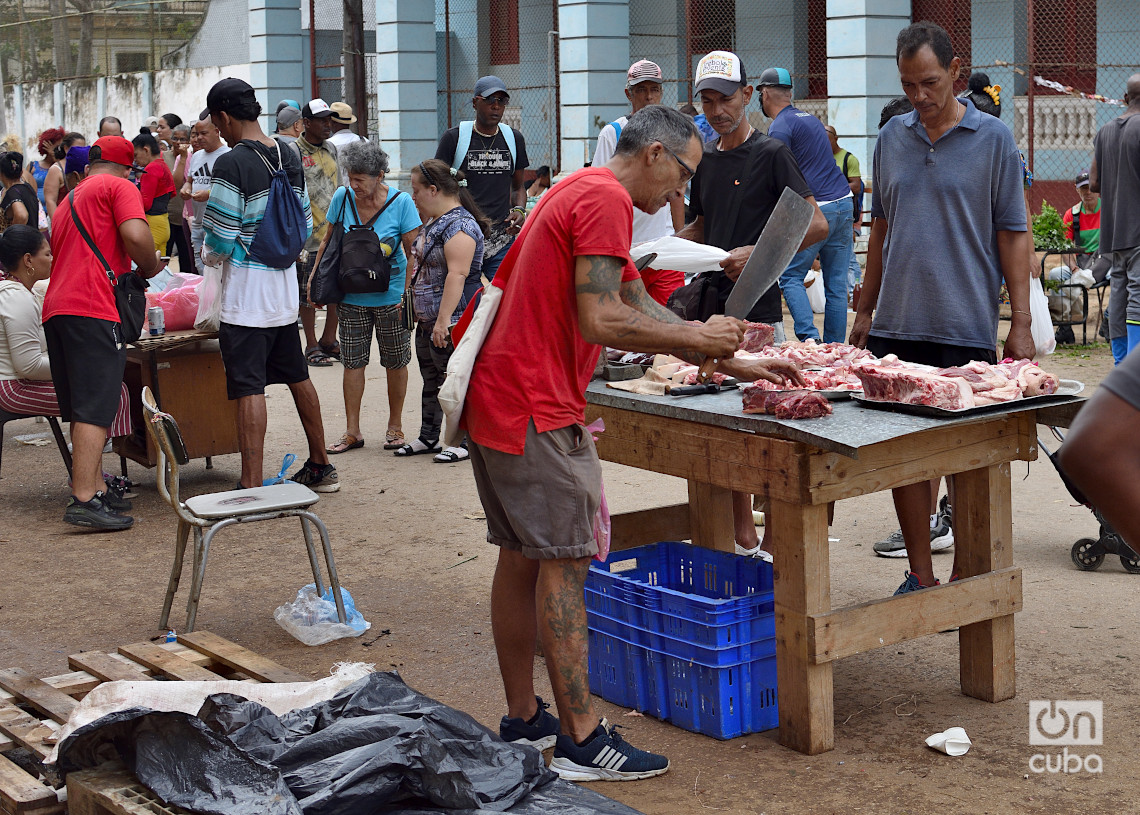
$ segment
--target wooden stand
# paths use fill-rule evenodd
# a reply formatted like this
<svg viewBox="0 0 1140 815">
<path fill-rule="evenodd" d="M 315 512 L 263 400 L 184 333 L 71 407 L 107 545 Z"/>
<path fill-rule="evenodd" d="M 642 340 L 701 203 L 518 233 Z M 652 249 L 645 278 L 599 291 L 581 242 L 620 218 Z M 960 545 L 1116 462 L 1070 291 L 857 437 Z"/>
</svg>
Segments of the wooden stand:
<svg viewBox="0 0 1140 815">
<path fill-rule="evenodd" d="M 1012 566 L 1010 461 L 1036 459 L 1035 410 L 983 415 L 972 421 L 940 424 L 926 420 L 925 429 L 859 447 L 855 458 L 806 443 L 661 415 L 663 402 L 617 406 L 611 396 L 601 405 L 596 398 L 587 408 L 587 421 L 604 418 L 606 429 L 596 445 L 602 459 L 688 479 L 690 504 L 614 516 L 612 549 L 619 550 L 661 540 L 692 540 L 696 545 L 732 550 L 731 489 L 758 495 L 769 501 L 768 520 L 774 539 L 776 641 L 781 744 L 810 755 L 834 748 L 832 664 L 837 659 L 959 626 L 962 692 L 991 703 L 1014 697 L 1014 614 L 1022 608 L 1021 571 Z M 954 529 L 963 579 L 936 588 L 839 609 L 831 609 L 827 510 L 830 502 L 955 474 Z M 864 410 L 866 422 L 876 422 L 877 413 Z"/>
<path fill-rule="evenodd" d="M 157 450 L 143 427 L 141 392 L 144 385 L 152 388 L 161 409 L 176 416 L 190 458 L 206 458 L 208 468 L 212 456 L 239 452 L 236 403 L 227 398 L 225 375 L 216 336 L 189 331 L 168 333 L 162 337 L 143 341 L 128 350 L 124 379 L 129 391 L 134 431 L 132 435 L 115 440 L 113 450 L 121 457 L 124 476 L 127 458 L 149 468 L 157 465 Z"/>
</svg>

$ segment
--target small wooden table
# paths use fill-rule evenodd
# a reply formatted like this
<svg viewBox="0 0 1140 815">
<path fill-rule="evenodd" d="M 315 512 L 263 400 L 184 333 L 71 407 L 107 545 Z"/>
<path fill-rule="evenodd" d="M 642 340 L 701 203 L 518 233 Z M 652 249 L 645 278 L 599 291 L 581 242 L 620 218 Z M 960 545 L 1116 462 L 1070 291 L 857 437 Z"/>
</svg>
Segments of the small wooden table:
<svg viewBox="0 0 1140 815">
<path fill-rule="evenodd" d="M 190 458 L 205 458 L 207 469 L 212 467 L 211 456 L 240 452 L 237 430 L 237 403 L 227 398 L 225 374 L 216 333 L 188 330 L 169 332 L 161 336 L 139 340 L 128 349 L 124 380 L 128 387 L 134 431 L 132 435 L 115 439 L 112 449 L 120 456 L 122 471 L 126 476 L 126 460 L 130 459 L 148 468 L 156 466 L 159 453 L 143 427 L 144 419 L 141 404 L 141 393 L 144 385 L 151 388 L 161 409 L 176 418 Z"/>
<path fill-rule="evenodd" d="M 689 503 L 613 516 L 613 550 L 665 540 L 691 540 L 696 545 L 734 552 L 731 491 L 742 491 L 767 498 L 774 551 L 776 638 L 780 743 L 805 754 L 816 754 L 834 748 L 832 662 L 859 653 L 959 626 L 961 686 L 965 694 L 994 703 L 1015 696 L 1014 613 L 1022 608 L 1021 570 L 1013 566 L 1010 462 L 1037 458 L 1036 426 L 1038 409 L 1017 404 L 964 418 L 939 419 L 864 408 L 851 401 L 835 403 L 833 416 L 812 420 L 786 420 L 743 414 L 739 391 L 685 398 L 634 395 L 593 382 L 587 390 L 587 422 L 601 417 L 607 426 L 596 444 L 601 459 L 688 479 Z M 962 578 L 952 584 L 839 609 L 831 608 L 827 511 L 830 502 L 945 476 L 955 475 L 954 532 Z M 1079 399 L 1063 397 L 1042 411 L 1071 412 Z"/>
</svg>

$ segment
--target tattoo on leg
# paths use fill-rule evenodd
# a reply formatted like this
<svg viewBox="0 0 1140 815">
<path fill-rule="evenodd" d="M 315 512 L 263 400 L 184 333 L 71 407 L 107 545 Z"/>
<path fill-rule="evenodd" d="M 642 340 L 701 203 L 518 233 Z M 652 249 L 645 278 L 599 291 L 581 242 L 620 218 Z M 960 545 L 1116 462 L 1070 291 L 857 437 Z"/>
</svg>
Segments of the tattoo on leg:
<svg viewBox="0 0 1140 815">
<path fill-rule="evenodd" d="M 586 658 L 588 651 L 588 631 L 584 598 L 584 582 L 589 566 L 588 558 L 579 561 L 571 560 L 560 563 L 557 583 L 543 599 L 543 621 L 557 642 L 557 654 L 547 654 L 548 659 L 555 658 L 559 675 L 565 684 L 571 713 L 582 715 L 590 713 L 590 704 Z"/>
</svg>

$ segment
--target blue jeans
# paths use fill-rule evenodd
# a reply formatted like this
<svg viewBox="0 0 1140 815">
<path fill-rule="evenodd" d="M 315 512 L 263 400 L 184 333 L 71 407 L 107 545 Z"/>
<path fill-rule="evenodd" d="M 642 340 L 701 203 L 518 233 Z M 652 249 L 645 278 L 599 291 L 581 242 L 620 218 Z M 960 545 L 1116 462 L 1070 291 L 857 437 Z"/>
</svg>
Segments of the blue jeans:
<svg viewBox="0 0 1140 815">
<path fill-rule="evenodd" d="M 820 257 L 825 295 L 825 313 L 823 341 L 828 342 L 844 342 L 846 335 L 848 300 L 848 275 L 854 250 L 852 239 L 853 215 L 853 199 L 849 197 L 822 205 L 820 209 L 827 220 L 829 228 L 828 236 L 823 240 L 797 253 L 778 281 L 794 322 L 794 330 L 798 339 L 821 339 L 813 321 L 813 314 L 804 285 L 804 279 L 816 257 Z"/>
<path fill-rule="evenodd" d="M 493 256 L 489 258 L 485 257 L 483 261 L 482 270 L 482 275 L 486 278 L 488 282 L 493 279 L 498 269 L 510 248 L 513 244 L 513 239 L 498 252 Z"/>
</svg>

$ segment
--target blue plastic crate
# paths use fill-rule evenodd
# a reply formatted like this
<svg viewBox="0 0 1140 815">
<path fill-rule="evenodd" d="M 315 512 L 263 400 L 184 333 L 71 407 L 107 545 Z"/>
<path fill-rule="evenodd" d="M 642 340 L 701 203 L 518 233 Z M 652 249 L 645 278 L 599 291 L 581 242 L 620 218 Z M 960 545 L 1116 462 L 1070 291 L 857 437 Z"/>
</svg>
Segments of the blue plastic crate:
<svg viewBox="0 0 1140 815">
<path fill-rule="evenodd" d="M 592 629 L 590 633 L 590 687 L 592 692 L 617 704 L 634 708 L 685 729 L 723 740 L 778 727 L 776 664 L 774 648 L 772 653 L 749 661 L 717 667 L 667 655 Z M 624 675 L 639 684 L 622 686 L 614 679 Z"/>
<path fill-rule="evenodd" d="M 771 565 L 759 560 L 673 542 L 665 542 L 615 553 L 607 564 L 593 564 L 587 582 L 586 598 L 590 632 L 590 690 L 613 702 L 649 713 L 683 728 L 724 739 L 777 727 L 778 717 Z"/>
<path fill-rule="evenodd" d="M 756 621 L 755 628 L 761 633 L 754 639 L 720 647 L 711 646 L 672 637 L 619 620 L 589 609 L 587 613 L 589 628 L 625 639 L 635 645 L 652 649 L 661 653 L 718 667 L 748 661 L 774 653 L 774 615 L 770 612 Z"/>
<path fill-rule="evenodd" d="M 773 636 L 772 566 L 759 559 L 695 547 L 680 542 L 662 542 L 615 553 L 607 563 L 593 563 L 586 584 L 586 605 L 588 611 L 599 613 L 648 631 L 714 648 L 753 642 Z"/>
</svg>

